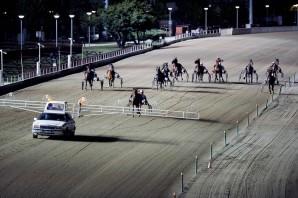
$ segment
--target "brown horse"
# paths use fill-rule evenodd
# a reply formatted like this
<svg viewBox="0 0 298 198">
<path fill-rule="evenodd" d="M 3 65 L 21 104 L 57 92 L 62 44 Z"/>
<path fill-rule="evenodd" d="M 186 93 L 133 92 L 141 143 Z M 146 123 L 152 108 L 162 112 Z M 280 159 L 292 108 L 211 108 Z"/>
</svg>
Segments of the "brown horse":
<svg viewBox="0 0 298 198">
<path fill-rule="evenodd" d="M 106 76 L 109 81 L 109 87 L 114 87 L 115 73 L 115 71 L 110 69 L 108 70 L 107 71 Z"/>
</svg>

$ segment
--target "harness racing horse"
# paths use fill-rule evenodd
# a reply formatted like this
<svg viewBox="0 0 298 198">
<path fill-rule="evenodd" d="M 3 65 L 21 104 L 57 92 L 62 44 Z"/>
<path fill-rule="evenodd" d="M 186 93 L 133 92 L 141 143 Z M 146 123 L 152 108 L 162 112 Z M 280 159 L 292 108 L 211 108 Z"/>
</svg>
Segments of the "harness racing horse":
<svg viewBox="0 0 298 198">
<path fill-rule="evenodd" d="M 223 60 L 219 58 L 217 58 L 216 63 L 214 66 L 213 72 L 214 76 L 214 82 L 218 81 L 219 82 L 225 82 L 223 78 L 223 74 L 226 74 L 226 80 L 227 82 L 228 74 L 223 65 L 222 64 Z"/>
<path fill-rule="evenodd" d="M 89 83 L 90 88 L 92 91 L 93 82 L 96 75 L 94 70 L 92 68 L 91 71 L 88 67 L 87 69 L 84 73 L 84 80 L 83 82 L 86 81 L 85 82 L 85 90 L 87 90 L 87 84 Z M 82 82 L 82 85 L 83 85 L 83 84 Z M 83 90 L 83 86 L 82 87 Z"/>
<path fill-rule="evenodd" d="M 172 62 L 172 75 L 174 78 L 174 79 L 178 81 L 178 77 L 181 77 L 182 82 L 183 80 L 183 74 L 187 75 L 186 76 L 186 79 L 188 83 L 189 75 L 185 67 L 184 67 L 179 63 L 178 62 L 177 58 L 175 58 Z"/>
<path fill-rule="evenodd" d="M 281 67 L 279 65 L 279 61 L 277 58 L 274 63 L 273 61 L 272 64 L 267 70 L 267 80 L 269 76 L 272 73 L 274 76 L 276 80 L 276 83 L 279 84 L 278 75 L 279 73 L 282 79 L 284 75 L 284 73 L 282 71 Z"/>
<path fill-rule="evenodd" d="M 279 73 L 282 79 L 284 75 L 284 74 L 279 66 L 279 61 L 277 58 L 274 63 L 273 61 L 272 63 L 268 68 L 266 72 L 266 79 L 264 84 L 265 86 L 268 82 L 269 90 L 270 94 L 272 91 L 274 94 L 274 86 L 276 82 L 277 86 L 279 84 L 278 75 Z M 263 86 L 262 89 L 263 91 Z"/>
<path fill-rule="evenodd" d="M 271 71 L 268 76 L 267 80 L 268 82 L 269 91 L 270 95 L 272 92 L 274 95 L 274 87 L 276 79 L 275 75 L 274 75 L 273 71 Z"/>
<path fill-rule="evenodd" d="M 208 74 L 208 80 L 210 83 L 211 79 L 211 75 L 208 70 L 204 65 L 200 63 L 200 59 L 197 59 L 195 62 L 196 65 L 194 71 L 192 75 L 192 82 L 196 81 L 203 82 L 203 78 L 204 74 Z"/>
<path fill-rule="evenodd" d="M 159 66 L 156 69 L 156 73 L 152 82 L 152 88 L 155 84 L 158 90 L 158 88 L 162 89 L 164 84 L 165 84 L 165 76 L 163 72 L 161 70 Z"/>
<path fill-rule="evenodd" d="M 164 84 L 166 87 L 169 83 L 171 87 L 172 85 L 173 87 L 173 82 L 170 78 L 170 74 L 171 72 L 168 66 L 168 63 L 164 63 L 162 67 L 161 72 L 163 73 L 164 79 Z"/>
<path fill-rule="evenodd" d="M 139 116 L 141 115 L 141 110 L 143 105 L 147 105 L 150 113 L 151 111 L 152 113 L 152 106 L 148 101 L 146 95 L 145 95 L 143 90 L 134 89 L 133 92 L 130 97 L 128 102 L 127 107 L 132 107 L 133 109 L 132 108 L 133 114 L 133 118 L 134 116 L 134 107 L 136 107 L 136 111 Z"/>
<path fill-rule="evenodd" d="M 119 79 L 120 79 L 120 85 L 122 89 L 123 83 L 123 78 L 121 77 L 120 76 L 118 73 L 113 70 L 109 70 L 111 69 L 107 70 L 106 75 L 106 79 L 108 79 L 109 83 L 109 87 L 113 87 L 114 89 L 114 83 L 116 78 Z"/>
<path fill-rule="evenodd" d="M 258 75 L 256 71 L 252 65 L 250 64 L 249 64 L 244 68 L 246 69 L 242 70 L 239 76 L 239 82 L 241 79 L 245 79 L 246 83 L 253 83 L 253 77 L 255 74 L 256 82 L 258 82 Z"/>
<path fill-rule="evenodd" d="M 161 89 L 169 84 L 171 86 L 173 86 L 173 80 L 171 80 L 170 75 L 171 77 L 170 73 L 171 73 L 167 63 L 164 63 L 161 69 L 160 68 L 158 65 L 156 68 L 156 73 L 153 79 L 152 83 L 152 87 L 156 86 L 156 87 Z"/>
</svg>

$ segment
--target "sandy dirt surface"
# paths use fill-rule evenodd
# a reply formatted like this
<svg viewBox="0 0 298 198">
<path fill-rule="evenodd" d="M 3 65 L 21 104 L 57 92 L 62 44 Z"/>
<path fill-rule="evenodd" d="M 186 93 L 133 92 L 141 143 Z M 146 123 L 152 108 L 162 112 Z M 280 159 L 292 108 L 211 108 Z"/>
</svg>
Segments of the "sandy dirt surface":
<svg viewBox="0 0 298 198">
<path fill-rule="evenodd" d="M 239 136 L 240 141 L 229 148 L 218 157 L 214 161 L 211 169 L 204 168 L 199 171 L 191 186 L 190 190 L 180 197 L 276 197 L 297 197 L 298 193 L 298 174 L 297 170 L 298 164 L 298 154 L 297 150 L 298 142 L 298 105 L 298 86 L 293 88 L 289 88 L 276 100 L 270 106 L 262 115 L 251 124 L 243 134 Z"/>
<path fill-rule="evenodd" d="M 200 39 L 182 42 L 165 48 L 123 60 L 114 64 L 118 73 L 124 78 L 124 88 L 119 88 L 119 81 L 114 89 L 104 87 L 104 91 L 99 91 L 99 82 L 93 91 L 81 91 L 82 73 L 72 75 L 37 85 L 15 92 L 12 97 L 2 96 L 2 98 L 33 100 L 40 100 L 47 94 L 51 95 L 54 99 L 75 102 L 82 96 L 86 97 L 89 104 L 96 104 L 126 106 L 132 87 L 142 87 L 154 108 L 199 112 L 201 117 L 201 121 L 175 119 L 111 115 L 76 118 L 77 129 L 75 138 L 71 139 L 41 137 L 37 139 L 32 139 L 31 126 L 35 113 L 9 108 L 0 108 L 0 191 L 2 196 L 7 197 L 159 197 L 169 197 L 175 191 L 179 192 L 179 183 L 180 173 L 184 171 L 186 182 L 191 178 L 194 156 L 198 156 L 199 164 L 206 167 L 210 143 L 222 142 L 224 129 L 229 135 L 234 129 L 236 121 L 245 119 L 248 112 L 254 111 L 257 104 L 263 104 L 269 96 L 267 89 L 262 93 L 260 84 L 247 85 L 238 83 L 239 73 L 248 62 L 250 58 L 254 59 L 260 82 L 264 81 L 266 68 L 273 61 L 275 57 L 279 58 L 285 73 L 285 79 L 297 71 L 298 65 L 297 57 L 298 51 L 298 33 L 275 33 Z M 200 57 L 210 70 L 217 56 L 224 58 L 224 64 L 229 74 L 229 83 L 223 84 L 178 82 L 175 87 L 160 91 L 152 90 L 151 86 L 156 66 L 166 62 L 170 62 L 175 56 L 185 66 L 190 74 L 193 72 L 194 60 Z M 101 77 L 106 72 L 106 66 L 95 70 Z"/>
</svg>

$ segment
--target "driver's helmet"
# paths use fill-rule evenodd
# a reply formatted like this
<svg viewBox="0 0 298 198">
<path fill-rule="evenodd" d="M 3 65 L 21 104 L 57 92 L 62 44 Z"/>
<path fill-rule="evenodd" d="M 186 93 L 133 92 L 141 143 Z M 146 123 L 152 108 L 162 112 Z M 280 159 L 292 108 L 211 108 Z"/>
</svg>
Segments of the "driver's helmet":
<svg viewBox="0 0 298 198">
<path fill-rule="evenodd" d="M 176 63 L 178 62 L 177 57 L 175 57 L 172 62 L 173 63 L 171 64 Z"/>
<path fill-rule="evenodd" d="M 279 64 L 279 59 L 277 57 L 275 60 L 276 65 L 277 64 Z"/>
<path fill-rule="evenodd" d="M 113 64 L 109 64 L 109 70 L 113 70 L 114 68 Z"/>
</svg>

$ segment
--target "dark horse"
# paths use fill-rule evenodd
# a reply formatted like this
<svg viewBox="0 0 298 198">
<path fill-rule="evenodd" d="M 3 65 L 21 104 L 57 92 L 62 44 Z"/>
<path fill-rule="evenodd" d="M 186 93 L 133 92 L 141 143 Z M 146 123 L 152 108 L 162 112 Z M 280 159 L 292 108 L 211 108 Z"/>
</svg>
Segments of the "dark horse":
<svg viewBox="0 0 298 198">
<path fill-rule="evenodd" d="M 186 69 L 186 68 L 182 66 L 183 65 L 179 63 L 177 58 L 174 58 L 172 61 L 172 69 L 173 67 L 172 75 L 174 76 L 174 80 L 175 78 L 178 82 L 178 78 L 180 75 L 182 82 L 183 80 L 183 74 L 187 74 L 186 75 L 187 82 L 189 77 L 187 70 Z"/>
<path fill-rule="evenodd" d="M 272 92 L 274 95 L 274 86 L 276 79 L 276 78 L 273 71 L 271 72 L 269 72 L 267 81 L 268 81 L 270 95 Z"/>
<path fill-rule="evenodd" d="M 164 84 L 165 84 L 165 76 L 164 72 L 162 72 L 161 68 L 158 66 L 156 69 L 156 74 L 153 80 L 152 85 L 153 87 L 156 83 L 157 90 L 158 88 L 162 89 Z"/>
<path fill-rule="evenodd" d="M 138 116 L 141 116 L 141 111 L 142 105 L 147 105 L 150 111 L 152 110 L 152 106 L 149 103 L 146 96 L 144 94 L 143 90 L 138 91 L 138 89 L 134 89 L 132 94 L 131 95 L 129 99 L 128 107 L 132 106 L 132 110 L 133 112 L 132 114 L 134 118 L 134 110 L 136 107 L 136 113 L 140 115 Z"/>
<path fill-rule="evenodd" d="M 87 84 L 89 83 L 91 90 L 92 90 L 93 83 L 95 75 L 95 72 L 92 68 L 91 71 L 88 67 L 84 74 L 85 86 L 86 91 L 87 89 Z"/>
<path fill-rule="evenodd" d="M 141 94 L 138 93 L 138 89 L 134 89 L 132 94 L 131 95 L 129 99 L 129 103 L 128 105 L 129 107 L 131 103 L 132 107 L 133 114 L 132 112 L 133 118 L 134 116 L 134 111 L 136 107 L 136 113 L 139 114 L 140 117 L 141 115 L 140 109 L 142 104 L 142 99 Z"/>
<path fill-rule="evenodd" d="M 242 70 L 239 76 L 239 82 L 242 78 L 245 79 L 246 83 L 253 83 L 253 75 L 255 75 L 256 81 L 257 83 L 258 81 L 258 75 L 256 71 L 253 66 L 253 62 L 251 58 L 250 61 L 248 65 L 246 66 L 244 70 Z"/>
<path fill-rule="evenodd" d="M 208 74 L 208 79 L 210 83 L 211 79 L 211 75 L 206 67 L 201 63 L 200 64 L 200 59 L 198 59 L 195 61 L 196 67 L 195 65 L 194 73 L 192 75 L 192 82 L 196 81 L 203 82 L 203 78 L 204 74 Z"/>
</svg>

